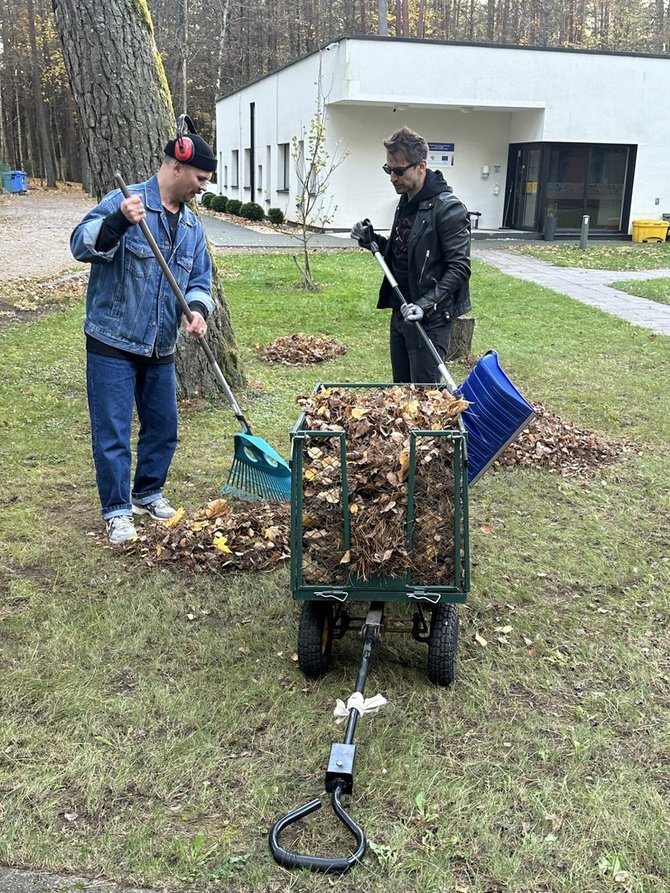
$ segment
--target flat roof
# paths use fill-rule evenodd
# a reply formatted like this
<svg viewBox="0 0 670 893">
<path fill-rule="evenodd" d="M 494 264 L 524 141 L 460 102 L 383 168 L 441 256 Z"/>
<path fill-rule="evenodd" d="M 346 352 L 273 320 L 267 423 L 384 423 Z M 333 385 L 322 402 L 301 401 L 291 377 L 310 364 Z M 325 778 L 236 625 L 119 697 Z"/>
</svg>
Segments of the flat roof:
<svg viewBox="0 0 670 893">
<path fill-rule="evenodd" d="M 312 56 L 335 44 L 345 41 L 358 42 L 371 42 L 417 44 L 428 46 L 466 47 L 526 52 L 533 51 L 594 56 L 606 56 L 656 59 L 670 61 L 670 55 L 627 51 L 534 45 L 517 45 L 449 40 L 396 37 L 387 37 L 375 35 L 342 35 L 326 42 L 314 50 L 280 66 L 265 74 L 251 80 L 234 90 L 216 97 L 215 102 L 228 98 Z"/>
</svg>

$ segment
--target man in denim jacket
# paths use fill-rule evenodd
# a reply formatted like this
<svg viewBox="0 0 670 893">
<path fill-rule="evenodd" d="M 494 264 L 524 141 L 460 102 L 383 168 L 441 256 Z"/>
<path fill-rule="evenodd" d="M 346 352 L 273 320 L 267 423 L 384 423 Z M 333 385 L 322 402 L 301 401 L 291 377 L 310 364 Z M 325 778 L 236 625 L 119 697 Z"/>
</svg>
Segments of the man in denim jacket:
<svg viewBox="0 0 670 893">
<path fill-rule="evenodd" d="M 175 351 L 181 322 L 186 332 L 201 339 L 206 333 L 208 316 L 215 306 L 211 298 L 211 263 L 201 222 L 187 204 L 206 187 L 216 166 L 216 158 L 207 143 L 194 133 L 168 142 L 160 169 L 149 180 L 129 187 L 130 197 L 125 199 L 119 189 L 109 193 L 87 214 L 71 235 L 71 251 L 77 260 L 91 264 L 86 304 L 87 388 L 97 485 L 109 541 L 115 545 L 136 536 L 132 512 L 164 521 L 175 515 L 175 510 L 163 496 L 162 491 L 177 444 L 177 421 Z M 183 318 L 178 302 L 138 224 L 145 220 L 193 313 L 192 323 Z M 136 470 L 131 491 L 131 426 L 134 403 L 139 417 Z"/>
</svg>

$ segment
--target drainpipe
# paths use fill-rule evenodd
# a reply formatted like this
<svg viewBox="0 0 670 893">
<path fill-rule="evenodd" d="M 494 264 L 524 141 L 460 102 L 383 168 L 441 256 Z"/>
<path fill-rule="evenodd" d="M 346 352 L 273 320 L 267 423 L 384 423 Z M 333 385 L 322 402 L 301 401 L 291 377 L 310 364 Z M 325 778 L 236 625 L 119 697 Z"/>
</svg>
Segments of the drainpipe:
<svg viewBox="0 0 670 893">
<path fill-rule="evenodd" d="M 249 201 L 255 201 L 255 102 L 250 102 L 250 176 L 249 180 L 250 184 L 250 196 Z"/>
</svg>

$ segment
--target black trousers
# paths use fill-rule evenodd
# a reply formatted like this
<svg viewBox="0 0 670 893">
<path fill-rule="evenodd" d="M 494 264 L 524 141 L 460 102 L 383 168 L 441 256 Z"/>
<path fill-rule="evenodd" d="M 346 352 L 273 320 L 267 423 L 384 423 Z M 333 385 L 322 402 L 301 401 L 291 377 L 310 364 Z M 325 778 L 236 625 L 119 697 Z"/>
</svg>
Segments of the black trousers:
<svg viewBox="0 0 670 893">
<path fill-rule="evenodd" d="M 394 383 L 438 383 L 440 379 L 438 365 L 417 329 L 417 323 L 406 323 L 399 310 L 393 310 L 390 325 L 390 356 Z M 442 359 L 446 354 L 451 336 L 452 322 L 445 312 L 436 310 L 428 318 L 420 323 Z"/>
</svg>

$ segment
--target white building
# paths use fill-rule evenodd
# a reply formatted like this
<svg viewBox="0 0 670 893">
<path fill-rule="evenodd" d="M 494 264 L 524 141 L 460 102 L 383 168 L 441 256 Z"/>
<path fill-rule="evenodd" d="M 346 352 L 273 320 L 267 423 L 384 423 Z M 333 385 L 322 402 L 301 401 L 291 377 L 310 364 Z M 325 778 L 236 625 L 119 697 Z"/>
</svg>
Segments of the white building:
<svg viewBox="0 0 670 893">
<path fill-rule="evenodd" d="M 431 147 L 429 167 L 442 169 L 449 184 L 470 210 L 480 212 L 480 228 L 541 231 L 548 207 L 557 210 L 559 232 L 577 231 L 585 214 L 590 216 L 591 234 L 629 234 L 632 219 L 657 219 L 670 210 L 670 118 L 662 98 L 670 93 L 670 58 L 647 55 L 465 44 L 367 37 L 342 39 L 216 101 L 219 191 L 230 197 L 281 208 L 289 219 L 295 219 L 296 173 L 291 141 L 305 141 L 321 89 L 326 109 L 326 135 L 330 156 L 350 152 L 333 174 L 328 194 L 337 206 L 328 228 L 347 231 L 353 222 L 367 216 L 379 230 L 389 227 L 398 197 L 380 166 L 386 161 L 382 140 L 405 124 L 423 135 Z"/>
</svg>

